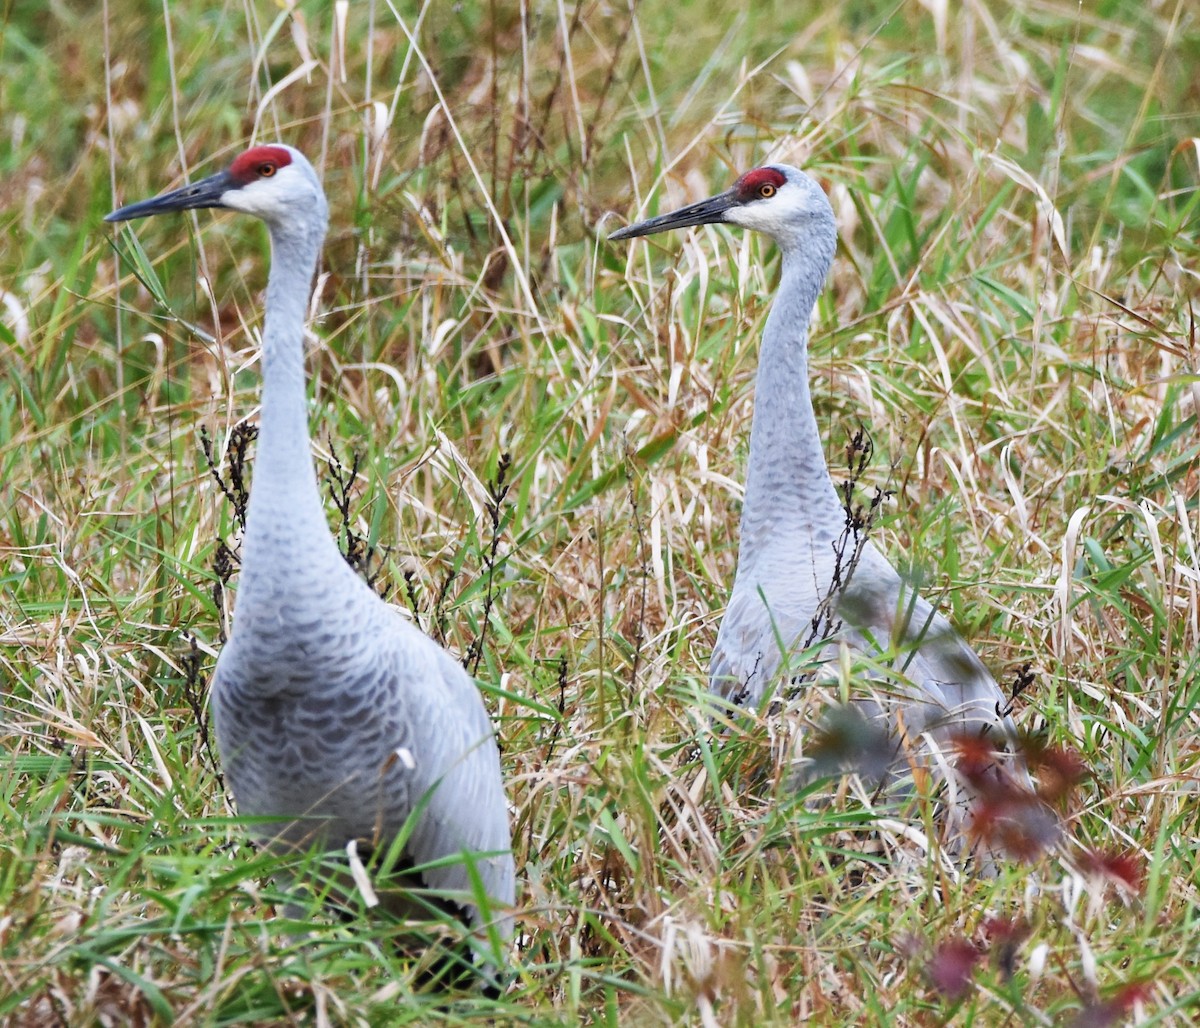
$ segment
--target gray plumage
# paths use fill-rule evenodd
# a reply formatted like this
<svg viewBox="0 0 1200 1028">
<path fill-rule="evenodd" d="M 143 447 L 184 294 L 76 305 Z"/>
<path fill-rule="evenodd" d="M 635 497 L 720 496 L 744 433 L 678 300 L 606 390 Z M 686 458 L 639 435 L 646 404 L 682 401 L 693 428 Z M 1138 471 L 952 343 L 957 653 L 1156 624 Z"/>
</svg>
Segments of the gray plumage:
<svg viewBox="0 0 1200 1028">
<path fill-rule="evenodd" d="M 328 528 L 310 452 L 303 350 L 305 315 L 328 218 L 324 192 L 310 163 L 293 147 L 253 147 L 222 172 L 176 191 L 114 211 L 106 220 L 119 221 L 180 209 L 221 206 L 262 218 L 268 227 L 272 252 L 263 335 L 261 417 L 232 633 L 218 660 L 213 680 L 212 711 L 225 776 L 241 816 L 264 819 L 250 826 L 257 840 L 280 850 L 342 849 L 351 841 L 386 850 L 421 804 L 403 853 L 410 865 L 446 860 L 422 875 L 427 886 L 452 893 L 476 926 L 484 917 L 475 903 L 468 864 L 473 865 L 496 910 L 485 915 L 509 939 L 515 884 L 508 815 L 492 724 L 474 684 L 455 659 L 381 600 L 344 561 Z"/>
<path fill-rule="evenodd" d="M 977 656 L 940 613 L 908 587 L 871 541 L 848 532 L 846 508 L 830 477 L 811 400 L 808 371 L 808 324 L 834 257 L 838 235 L 832 209 L 820 185 L 799 170 L 785 165 L 772 165 L 745 174 L 725 193 L 614 233 L 614 239 L 709 223 L 730 223 L 762 232 L 774 239 L 782 251 L 782 279 L 762 336 L 736 577 L 709 668 L 712 692 L 733 702 L 754 707 L 777 686 L 785 662 L 797 649 L 828 639 L 821 656 L 833 659 L 841 642 L 873 657 L 894 651 L 896 674 L 870 681 L 871 697 L 858 701 L 860 710 L 913 740 L 923 735 L 937 747 L 956 735 L 986 732 L 996 747 L 1005 748 L 1016 731 L 1004 710 L 1008 700 Z M 1026 788 L 1030 784 L 1023 767 L 1015 766 L 1015 775 Z"/>
</svg>

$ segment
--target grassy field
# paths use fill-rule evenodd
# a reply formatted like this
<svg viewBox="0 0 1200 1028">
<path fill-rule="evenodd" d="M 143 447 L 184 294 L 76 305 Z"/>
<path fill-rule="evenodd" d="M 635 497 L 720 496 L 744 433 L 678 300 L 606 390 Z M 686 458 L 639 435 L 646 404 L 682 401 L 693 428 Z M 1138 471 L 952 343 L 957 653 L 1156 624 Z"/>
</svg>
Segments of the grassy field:
<svg viewBox="0 0 1200 1028">
<path fill-rule="evenodd" d="M 715 3 L 349 4 L 165 3 L 6 5 L 0 29 L 0 740 L 0 1022 L 16 1025 L 525 1023 L 530 1024 L 1191 1024 L 1200 1008 L 1200 560 L 1197 295 L 1200 20 L 1187 0 L 786 3 Z M 248 846 L 223 789 L 204 725 L 204 688 L 236 597 L 236 520 L 204 454 L 227 476 L 238 425 L 255 419 L 266 234 L 248 219 L 203 213 L 109 230 L 104 212 L 222 166 L 252 138 L 294 143 L 322 170 L 332 209 L 309 358 L 314 446 L 344 543 L 369 552 L 380 589 L 471 665 L 497 721 L 511 803 L 521 907 L 515 983 L 501 1000 L 413 992 L 421 969 L 389 945 L 395 926 L 320 916 L 303 926 L 275 917 L 270 858 Z M 902 833 L 851 789 L 818 806 L 789 790 L 778 756 L 820 713 L 804 700 L 718 739 L 707 728 L 705 670 L 733 572 L 758 342 L 779 259 L 766 241 L 722 229 L 615 246 L 604 239 L 618 224 L 724 188 L 736 172 L 777 157 L 807 167 L 828 186 L 843 237 L 812 341 L 815 403 L 833 467 L 861 425 L 875 445 L 860 491 L 889 490 L 877 541 L 941 605 L 1003 683 L 1031 665 L 1015 716 L 1023 729 L 1080 757 L 1089 774 L 1062 802 L 1064 845 L 978 881 L 928 859 L 889 860 L 877 849 Z"/>
</svg>

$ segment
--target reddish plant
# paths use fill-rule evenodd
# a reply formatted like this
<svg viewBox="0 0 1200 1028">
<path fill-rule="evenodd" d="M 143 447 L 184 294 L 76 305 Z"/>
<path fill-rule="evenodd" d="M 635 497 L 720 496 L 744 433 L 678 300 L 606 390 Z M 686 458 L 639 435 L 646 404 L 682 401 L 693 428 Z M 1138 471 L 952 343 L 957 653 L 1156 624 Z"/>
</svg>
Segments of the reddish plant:
<svg viewBox="0 0 1200 1028">
<path fill-rule="evenodd" d="M 1072 1028 L 1108 1028 L 1121 1022 L 1124 1016 L 1136 1003 L 1144 1001 L 1149 998 L 1150 990 L 1148 983 L 1138 982 L 1125 985 L 1106 1000 L 1086 1006 L 1070 1023 Z"/>
<path fill-rule="evenodd" d="M 973 972 L 983 955 L 969 940 L 960 937 L 952 939 L 938 945 L 926 966 L 926 973 L 933 988 L 948 999 L 957 1000 L 965 996 L 971 987 Z"/>
<path fill-rule="evenodd" d="M 983 924 L 983 929 L 989 940 L 991 954 L 1003 980 L 1008 982 L 1015 975 L 1017 955 L 1021 945 L 1030 935 L 1032 930 L 1029 924 L 1022 919 L 1015 919 L 1000 917 L 988 917 Z"/>
<path fill-rule="evenodd" d="M 1085 873 L 1114 883 L 1119 887 L 1133 894 L 1141 894 L 1144 882 L 1144 863 L 1138 855 L 1128 851 L 1122 853 L 1093 850 L 1084 852 L 1079 860 L 1080 869 Z"/>
<path fill-rule="evenodd" d="M 1088 777 L 1089 771 L 1080 753 L 1075 749 L 1048 745 L 1043 739 L 1027 735 L 1021 739 L 1021 750 L 1030 769 L 1037 779 L 1039 796 L 1047 802 L 1054 803 L 1068 799 L 1078 784 Z"/>
</svg>

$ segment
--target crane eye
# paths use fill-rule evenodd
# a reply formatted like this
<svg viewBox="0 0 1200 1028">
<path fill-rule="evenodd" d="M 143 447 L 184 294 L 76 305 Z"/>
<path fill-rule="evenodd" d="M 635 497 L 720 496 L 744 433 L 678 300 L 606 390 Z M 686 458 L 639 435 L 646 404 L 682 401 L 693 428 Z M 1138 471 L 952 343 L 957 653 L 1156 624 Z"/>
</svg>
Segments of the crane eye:
<svg viewBox="0 0 1200 1028">
<path fill-rule="evenodd" d="M 257 169 L 258 177 L 267 178 L 271 177 L 276 173 L 277 167 L 273 164 L 268 162 L 259 165 Z"/>
<path fill-rule="evenodd" d="M 770 183 L 764 183 L 759 186 L 758 193 L 759 197 L 764 199 L 772 197 L 777 192 L 777 187 Z"/>
</svg>

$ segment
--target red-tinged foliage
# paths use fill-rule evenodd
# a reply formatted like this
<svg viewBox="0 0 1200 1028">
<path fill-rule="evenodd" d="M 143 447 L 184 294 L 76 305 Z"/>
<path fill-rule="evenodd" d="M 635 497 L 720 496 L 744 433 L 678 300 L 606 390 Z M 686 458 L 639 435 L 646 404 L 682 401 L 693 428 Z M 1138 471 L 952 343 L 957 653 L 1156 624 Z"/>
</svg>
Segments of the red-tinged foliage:
<svg viewBox="0 0 1200 1028">
<path fill-rule="evenodd" d="M 1135 1003 L 1145 1002 L 1150 998 L 1152 990 L 1149 982 L 1133 982 L 1122 987 L 1108 1002 L 1117 1004 L 1122 1011 L 1132 1008 Z"/>
<path fill-rule="evenodd" d="M 963 734 L 952 741 L 957 771 L 976 792 L 971 812 L 971 832 L 988 849 L 997 850 L 1015 860 L 1030 861 L 1036 859 L 1057 842 L 1060 834 L 1059 818 L 1040 796 L 1012 777 L 1004 768 L 1003 757 L 985 736 Z"/>
<path fill-rule="evenodd" d="M 994 916 L 985 918 L 981 927 L 990 940 L 1000 942 L 1017 937 L 1023 939 L 1029 935 L 1030 929 L 1028 923 L 1022 919 Z"/>
<path fill-rule="evenodd" d="M 1150 988 L 1148 983 L 1140 982 L 1126 985 L 1105 1001 L 1085 1007 L 1071 1023 L 1072 1028 L 1108 1028 L 1119 1023 L 1127 1012 L 1138 1002 L 1143 1002 L 1150 997 Z"/>
<path fill-rule="evenodd" d="M 963 733 L 952 738 L 951 744 L 955 757 L 955 766 L 961 776 L 968 782 L 977 788 L 986 786 L 995 779 L 1002 776 L 998 760 L 999 754 L 995 746 L 984 735 Z"/>
<path fill-rule="evenodd" d="M 1047 745 L 1044 739 L 1026 735 L 1022 738 L 1020 747 L 1028 766 L 1038 781 L 1038 793 L 1045 801 L 1053 803 L 1069 798 L 1077 785 L 1088 777 L 1090 773 L 1080 753 L 1074 749 Z"/>
<path fill-rule="evenodd" d="M 1079 860 L 1080 869 L 1085 873 L 1110 881 L 1133 894 L 1141 894 L 1144 882 L 1144 864 L 1141 858 L 1135 854 L 1128 852 L 1121 853 L 1098 851 L 1085 851 Z"/>
<path fill-rule="evenodd" d="M 942 943 L 938 946 L 926 966 L 926 973 L 933 988 L 948 999 L 956 1000 L 965 996 L 971 987 L 973 971 L 982 958 L 982 953 L 970 942 L 962 937 Z"/>
<path fill-rule="evenodd" d="M 1027 862 L 1035 860 L 1057 843 L 1061 833 L 1060 821 L 1057 815 L 1033 793 L 1009 786 L 982 792 L 973 809 L 971 832 L 985 847 L 1002 852 L 1011 859 Z"/>
<path fill-rule="evenodd" d="M 1021 945 L 1030 936 L 1032 929 L 1026 920 L 998 917 L 988 917 L 982 925 L 991 946 L 990 952 L 1003 980 L 1008 981 L 1014 977 L 1017 967 L 1017 956 Z"/>
</svg>

